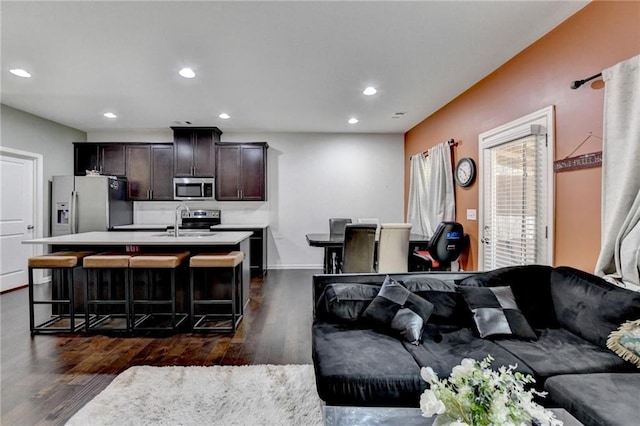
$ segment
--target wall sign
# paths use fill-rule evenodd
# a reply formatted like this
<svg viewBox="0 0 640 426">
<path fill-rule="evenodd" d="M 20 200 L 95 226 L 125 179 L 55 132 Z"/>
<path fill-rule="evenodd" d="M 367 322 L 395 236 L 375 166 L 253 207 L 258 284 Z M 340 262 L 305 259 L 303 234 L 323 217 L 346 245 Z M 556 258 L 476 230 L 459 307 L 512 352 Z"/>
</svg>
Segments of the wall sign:
<svg viewBox="0 0 640 426">
<path fill-rule="evenodd" d="M 599 151 L 574 157 L 554 161 L 554 172 L 560 172 L 597 167 L 602 166 L 602 151 Z"/>
</svg>

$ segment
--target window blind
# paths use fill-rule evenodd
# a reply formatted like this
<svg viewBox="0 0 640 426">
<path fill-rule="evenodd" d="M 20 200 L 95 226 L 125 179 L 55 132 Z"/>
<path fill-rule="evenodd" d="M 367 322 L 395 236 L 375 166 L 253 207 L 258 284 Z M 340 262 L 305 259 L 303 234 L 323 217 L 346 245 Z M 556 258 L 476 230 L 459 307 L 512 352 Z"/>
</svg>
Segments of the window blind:
<svg viewBox="0 0 640 426">
<path fill-rule="evenodd" d="M 544 254 L 545 246 L 545 213 L 540 197 L 546 197 L 543 172 L 544 136 L 531 135 L 484 150 L 484 160 L 485 168 L 483 177 L 488 184 L 489 191 L 485 191 L 485 203 L 487 215 L 485 222 L 484 237 L 485 241 L 484 264 L 486 269 L 493 269 L 508 266 L 538 263 Z"/>
</svg>

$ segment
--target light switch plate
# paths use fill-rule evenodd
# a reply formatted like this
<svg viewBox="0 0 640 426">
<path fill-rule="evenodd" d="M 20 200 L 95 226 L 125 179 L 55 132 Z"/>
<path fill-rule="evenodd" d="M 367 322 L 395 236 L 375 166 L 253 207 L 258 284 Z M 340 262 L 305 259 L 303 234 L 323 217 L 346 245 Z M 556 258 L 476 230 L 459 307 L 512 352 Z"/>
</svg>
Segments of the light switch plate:
<svg viewBox="0 0 640 426">
<path fill-rule="evenodd" d="M 477 210 L 475 209 L 467 209 L 466 212 L 467 220 L 473 220 L 473 221 L 477 220 Z"/>
</svg>

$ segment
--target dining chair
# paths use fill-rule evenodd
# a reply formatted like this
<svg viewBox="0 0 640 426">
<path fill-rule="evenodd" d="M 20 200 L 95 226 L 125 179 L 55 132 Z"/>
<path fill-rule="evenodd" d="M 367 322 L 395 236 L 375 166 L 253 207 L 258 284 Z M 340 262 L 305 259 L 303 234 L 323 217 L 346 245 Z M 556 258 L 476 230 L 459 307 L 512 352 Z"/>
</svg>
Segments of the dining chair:
<svg viewBox="0 0 640 426">
<path fill-rule="evenodd" d="M 342 260 L 342 247 L 338 248 L 334 247 L 325 247 L 325 273 L 338 273 L 340 264 Z M 345 232 L 345 226 L 353 221 L 349 218 L 329 218 L 329 230 L 330 239 L 343 239 Z"/>
<path fill-rule="evenodd" d="M 377 272 L 381 273 L 404 273 L 408 272 L 410 232 L 412 227 L 411 223 L 381 223 L 380 238 L 378 244 Z"/>
<path fill-rule="evenodd" d="M 348 218 L 329 218 L 329 224 L 330 234 L 333 238 L 333 236 L 343 236 L 345 232 L 345 226 L 350 223 L 352 223 L 352 219 Z"/>
<path fill-rule="evenodd" d="M 343 273 L 367 273 L 374 272 L 375 236 L 377 228 L 375 224 L 347 224 L 345 228 L 345 234 L 343 246 L 343 258 L 340 270 Z"/>
<path fill-rule="evenodd" d="M 377 218 L 358 218 L 357 220 L 359 224 L 374 224 L 377 226 L 376 231 L 376 236 L 375 234 L 376 241 L 379 241 L 380 235 L 380 220 Z"/>
</svg>

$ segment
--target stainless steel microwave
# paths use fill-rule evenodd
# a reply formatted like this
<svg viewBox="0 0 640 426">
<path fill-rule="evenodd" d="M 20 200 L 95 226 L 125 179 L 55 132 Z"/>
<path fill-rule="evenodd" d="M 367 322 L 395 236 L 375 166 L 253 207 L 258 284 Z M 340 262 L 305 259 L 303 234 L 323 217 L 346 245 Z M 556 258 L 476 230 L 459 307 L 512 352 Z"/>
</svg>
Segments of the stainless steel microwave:
<svg viewBox="0 0 640 426">
<path fill-rule="evenodd" d="M 173 178 L 174 198 L 176 200 L 214 200 L 214 178 L 194 178 L 191 177 L 187 178 Z"/>
</svg>

